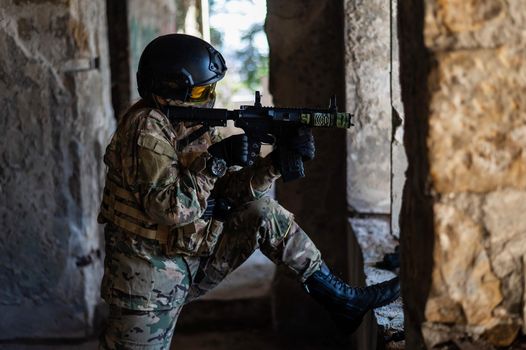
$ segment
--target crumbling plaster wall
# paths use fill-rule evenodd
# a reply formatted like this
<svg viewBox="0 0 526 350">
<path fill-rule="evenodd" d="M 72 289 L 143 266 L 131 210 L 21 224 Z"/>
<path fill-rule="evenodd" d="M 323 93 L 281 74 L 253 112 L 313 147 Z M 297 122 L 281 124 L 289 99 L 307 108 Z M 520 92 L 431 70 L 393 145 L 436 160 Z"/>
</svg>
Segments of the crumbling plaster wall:
<svg viewBox="0 0 526 350">
<path fill-rule="evenodd" d="M 402 94 L 406 116 L 405 142 L 409 160 L 408 180 L 404 195 L 402 222 L 403 289 L 405 297 L 413 302 L 407 304 L 408 349 L 416 349 L 425 345 L 429 348 L 472 342 L 480 347 L 507 346 L 513 342 L 522 326 L 524 331 L 525 304 L 524 265 L 526 253 L 526 142 L 526 38 L 524 34 L 526 19 L 526 2 L 519 0 L 485 1 L 400 0 Z"/>
<path fill-rule="evenodd" d="M 92 330 L 102 268 L 100 239 L 101 233 L 96 221 L 103 173 L 102 155 L 113 126 L 110 100 L 106 32 L 105 5 L 103 0 L 37 1 L 3 0 L 0 15 L 0 103 L 3 107 L 0 123 L 0 211 L 1 224 L 0 257 L 0 339 L 26 338 L 83 337 Z"/>
</svg>

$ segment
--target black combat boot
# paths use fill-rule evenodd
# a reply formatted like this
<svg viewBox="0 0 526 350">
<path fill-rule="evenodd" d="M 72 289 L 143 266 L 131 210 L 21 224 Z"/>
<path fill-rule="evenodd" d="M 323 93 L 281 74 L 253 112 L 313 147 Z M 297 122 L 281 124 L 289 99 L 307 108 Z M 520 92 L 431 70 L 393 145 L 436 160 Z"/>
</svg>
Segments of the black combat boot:
<svg viewBox="0 0 526 350">
<path fill-rule="evenodd" d="M 337 277 L 332 274 L 326 265 L 322 263 L 321 268 L 309 277 L 304 284 L 305 290 L 318 302 L 328 309 L 331 315 L 342 331 L 351 334 L 359 327 L 366 312 L 372 309 L 387 305 L 397 299 L 400 294 L 400 286 L 398 277 L 385 282 L 373 285 L 363 288 L 355 288 L 350 286 Z"/>
</svg>

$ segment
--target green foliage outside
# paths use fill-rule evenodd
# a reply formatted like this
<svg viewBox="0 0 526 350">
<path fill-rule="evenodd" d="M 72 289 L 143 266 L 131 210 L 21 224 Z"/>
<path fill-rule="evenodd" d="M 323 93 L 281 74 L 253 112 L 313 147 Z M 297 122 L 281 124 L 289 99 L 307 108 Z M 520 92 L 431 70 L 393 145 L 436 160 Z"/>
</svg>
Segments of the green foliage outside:
<svg viewBox="0 0 526 350">
<path fill-rule="evenodd" d="M 255 45 L 255 38 L 259 33 L 263 32 L 263 24 L 254 24 L 244 34 L 241 39 L 245 46 L 242 50 L 238 51 L 237 54 L 244 68 L 242 75 L 248 89 L 255 90 L 260 86 L 262 78 L 268 75 L 269 66 L 268 63 L 268 54 L 260 52 Z"/>
<path fill-rule="evenodd" d="M 240 73 L 242 79 L 241 86 L 235 86 L 233 90 L 240 90 L 244 89 L 253 90 L 260 89 L 261 85 L 261 79 L 268 75 L 269 70 L 268 57 L 268 53 L 263 53 L 256 47 L 255 43 L 256 37 L 264 32 L 263 24 L 258 23 L 253 25 L 244 33 L 240 39 L 244 47 L 236 53 L 243 69 Z M 211 44 L 222 52 L 223 46 L 223 34 L 215 28 L 211 28 Z M 211 15 L 217 10 L 217 0 L 209 0 Z M 226 2 L 234 0 L 223 0 Z"/>
</svg>

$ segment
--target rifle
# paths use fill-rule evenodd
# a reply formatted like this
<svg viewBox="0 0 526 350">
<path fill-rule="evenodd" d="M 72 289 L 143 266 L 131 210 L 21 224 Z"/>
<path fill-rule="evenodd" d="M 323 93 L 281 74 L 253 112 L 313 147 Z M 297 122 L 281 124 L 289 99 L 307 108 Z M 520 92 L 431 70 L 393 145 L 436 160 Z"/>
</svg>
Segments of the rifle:
<svg viewBox="0 0 526 350">
<path fill-rule="evenodd" d="M 226 126 L 228 120 L 233 120 L 235 126 L 243 129 L 249 140 L 249 158 L 248 165 L 252 165 L 255 158 L 259 154 L 262 143 L 274 145 L 278 144 L 278 148 L 282 177 L 284 181 L 290 181 L 305 176 L 302 156 L 283 147 L 279 147 L 280 141 L 305 132 L 307 128 L 315 127 L 338 128 L 348 128 L 352 127 L 352 114 L 337 112 L 336 100 L 335 96 L 331 97 L 328 109 L 287 108 L 269 107 L 262 107 L 260 91 L 256 91 L 254 105 L 243 105 L 237 110 L 225 109 L 165 106 L 165 112 L 170 122 L 174 125 L 181 122 L 193 122 L 204 126 L 198 135 L 194 135 L 193 139 L 197 138 L 207 131 L 209 127 L 217 127 Z"/>
</svg>

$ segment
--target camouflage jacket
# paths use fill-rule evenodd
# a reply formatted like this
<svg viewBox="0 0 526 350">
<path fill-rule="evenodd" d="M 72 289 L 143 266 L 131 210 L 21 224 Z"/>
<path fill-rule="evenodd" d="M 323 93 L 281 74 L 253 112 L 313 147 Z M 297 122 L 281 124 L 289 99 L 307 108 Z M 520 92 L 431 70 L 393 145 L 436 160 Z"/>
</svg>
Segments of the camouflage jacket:
<svg viewBox="0 0 526 350">
<path fill-rule="evenodd" d="M 172 251 L 187 255 L 207 255 L 212 251 L 222 226 L 217 223 L 200 219 L 206 208 L 208 198 L 214 191 L 214 196 L 228 199 L 234 207 L 262 197 L 279 175 L 274 171 L 269 158 L 258 158 L 254 166 L 231 171 L 219 179 L 210 175 L 205 168 L 206 160 L 209 156 L 206 150 L 211 144 L 220 140 L 217 130 L 208 132 L 179 151 L 176 146 L 179 141 L 200 127 L 181 123 L 174 127 L 159 110 L 146 107 L 143 102 L 139 102 L 122 117 L 104 156 L 104 160 L 108 168 L 106 185 L 111 182 L 133 194 L 133 198 L 127 198 L 124 203 L 133 207 L 149 226 L 150 229 L 155 229 L 155 225 L 162 225 L 168 227 L 171 234 L 177 234 Z M 189 230 L 176 230 L 189 225 L 193 228 Z M 134 217 L 123 216 L 124 220 L 134 221 Z M 102 218 L 102 222 L 112 221 Z"/>
</svg>

